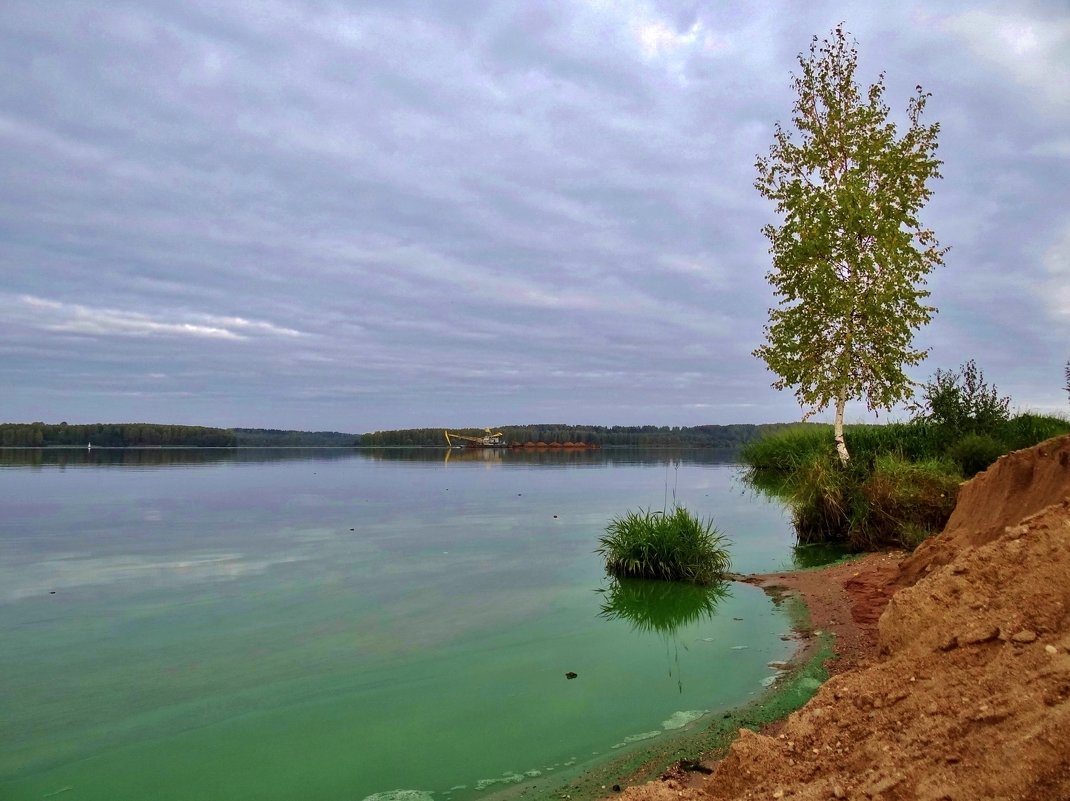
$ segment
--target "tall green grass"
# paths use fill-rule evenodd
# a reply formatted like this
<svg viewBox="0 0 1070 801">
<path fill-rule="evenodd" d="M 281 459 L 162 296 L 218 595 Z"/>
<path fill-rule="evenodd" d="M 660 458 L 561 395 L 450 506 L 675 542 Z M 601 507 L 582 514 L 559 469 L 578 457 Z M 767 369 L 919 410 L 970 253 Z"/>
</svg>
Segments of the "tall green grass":
<svg viewBox="0 0 1070 801">
<path fill-rule="evenodd" d="M 832 426 L 808 425 L 791 428 L 748 443 L 741 451 L 741 459 L 748 468 L 747 481 L 761 491 L 784 499 L 792 506 L 794 522 L 800 544 L 841 542 L 863 551 L 890 545 L 913 547 L 930 534 L 941 530 L 953 509 L 959 483 L 992 465 L 1004 453 L 1031 446 L 1053 437 L 1070 433 L 1070 420 L 1060 417 L 1023 413 L 982 430 L 963 434 L 929 421 L 847 426 L 845 434 L 852 462 L 844 468 L 835 457 Z"/>
<path fill-rule="evenodd" d="M 728 542 L 710 521 L 698 519 L 681 506 L 669 512 L 643 510 L 627 513 L 610 521 L 596 551 L 604 558 L 607 573 L 619 577 L 649 578 L 705 584 L 710 584 L 722 578 L 730 569 L 730 558 L 727 550 Z"/>
<path fill-rule="evenodd" d="M 872 467 L 857 465 L 843 467 L 833 453 L 815 456 L 810 463 L 797 471 L 787 483 L 787 496 L 792 507 L 794 524 L 800 544 L 842 542 L 856 550 L 872 550 L 890 545 L 912 548 L 926 537 L 942 529 L 954 507 L 961 476 L 953 466 L 941 460 L 909 461 L 897 455 L 885 455 L 876 458 Z"/>
<path fill-rule="evenodd" d="M 793 428 L 748 442 L 739 452 L 743 463 L 754 469 L 784 472 L 791 472 L 811 463 L 816 456 L 828 453 L 834 448 L 834 434 L 832 425 L 812 424 Z M 846 425 L 845 435 L 852 458 L 871 464 L 878 455 L 895 454 L 908 459 L 922 459 L 937 457 L 943 448 L 928 426 L 910 423 L 892 423 L 881 425 Z"/>
</svg>

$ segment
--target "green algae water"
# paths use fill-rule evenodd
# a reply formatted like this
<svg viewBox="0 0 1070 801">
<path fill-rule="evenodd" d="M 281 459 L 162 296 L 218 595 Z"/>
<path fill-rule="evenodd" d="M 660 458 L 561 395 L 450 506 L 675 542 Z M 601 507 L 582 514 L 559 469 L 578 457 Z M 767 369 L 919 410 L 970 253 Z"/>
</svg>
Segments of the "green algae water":
<svg viewBox="0 0 1070 801">
<path fill-rule="evenodd" d="M 444 452 L 276 451 L 98 451 L 0 451 L 0 799 L 325 799 L 472 799 L 577 771 L 653 739 L 670 737 L 755 696 L 777 671 L 768 664 L 791 656 L 787 620 L 761 591 L 735 583 L 708 590 L 607 580 L 594 549 L 607 521 L 625 510 L 679 503 L 716 522 L 732 541 L 733 568 L 744 573 L 790 567 L 793 536 L 782 508 L 744 490 L 731 463 L 614 451 L 583 453 Z"/>
</svg>

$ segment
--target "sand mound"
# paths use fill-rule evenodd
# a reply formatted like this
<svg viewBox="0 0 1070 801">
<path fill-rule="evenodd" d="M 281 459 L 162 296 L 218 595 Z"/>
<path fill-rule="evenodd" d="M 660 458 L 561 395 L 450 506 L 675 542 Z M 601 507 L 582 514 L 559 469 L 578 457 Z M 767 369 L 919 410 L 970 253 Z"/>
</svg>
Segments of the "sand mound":
<svg viewBox="0 0 1070 801">
<path fill-rule="evenodd" d="M 963 485 L 955 508 L 942 534 L 923 543 L 904 563 L 900 580 L 905 585 L 912 584 L 931 569 L 947 563 L 964 548 L 982 545 L 1001 535 L 1006 527 L 1015 525 L 1024 518 L 1070 497 L 1070 435 L 1050 440 L 1031 449 L 1015 452 L 1002 457 L 991 467 Z"/>
<path fill-rule="evenodd" d="M 899 581 L 923 577 L 893 596 L 878 623 L 880 660 L 831 678 L 805 708 L 790 717 L 776 737 L 744 732 L 712 775 L 697 789 L 664 782 L 627 790 L 629 799 L 694 798 L 735 799 L 994 799 L 1070 799 L 1070 436 L 1007 456 L 965 486 L 945 532 L 903 562 Z"/>
</svg>

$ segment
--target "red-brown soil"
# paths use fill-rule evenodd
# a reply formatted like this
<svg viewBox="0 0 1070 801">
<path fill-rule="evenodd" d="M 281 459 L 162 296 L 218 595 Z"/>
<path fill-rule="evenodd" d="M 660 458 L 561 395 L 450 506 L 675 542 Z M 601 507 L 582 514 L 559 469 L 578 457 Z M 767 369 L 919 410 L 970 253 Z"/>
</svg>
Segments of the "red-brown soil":
<svg viewBox="0 0 1070 801">
<path fill-rule="evenodd" d="M 868 799 L 948 801 L 983 799 L 1070 799 L 1070 436 L 1007 456 L 965 486 L 945 531 L 909 556 L 878 554 L 822 571 L 761 577 L 762 583 L 775 583 L 800 592 L 810 605 L 814 626 L 835 631 L 841 658 L 830 665 L 836 673 L 804 708 L 762 735 L 745 730 L 711 775 L 684 781 L 680 773 L 623 792 L 630 801 L 660 801 L 670 799 Z"/>
</svg>

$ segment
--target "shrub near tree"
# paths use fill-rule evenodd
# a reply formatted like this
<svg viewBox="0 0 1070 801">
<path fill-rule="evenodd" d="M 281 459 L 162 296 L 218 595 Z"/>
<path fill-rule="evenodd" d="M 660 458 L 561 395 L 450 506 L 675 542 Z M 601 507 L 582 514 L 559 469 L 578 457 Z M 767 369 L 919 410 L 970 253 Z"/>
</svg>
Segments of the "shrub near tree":
<svg viewBox="0 0 1070 801">
<path fill-rule="evenodd" d="M 937 369 L 930 380 L 923 385 L 919 400 L 908 408 L 914 413 L 914 421 L 933 424 L 944 435 L 953 439 L 969 434 L 993 436 L 1010 420 L 1010 396 L 1000 396 L 997 387 L 986 382 L 983 373 L 972 358 L 955 371 Z"/>
<path fill-rule="evenodd" d="M 779 377 L 773 387 L 792 388 L 808 416 L 831 406 L 835 409 L 835 447 L 843 465 L 850 459 L 843 433 L 846 402 L 863 399 L 871 410 L 888 409 L 910 398 L 912 386 L 903 369 L 919 363 L 927 353 L 912 345 L 913 333 L 928 321 L 936 309 L 926 304 L 925 278 L 945 255 L 932 232 L 918 218 L 931 193 L 928 183 L 940 176 L 936 157 L 938 125 L 920 121 L 930 95 L 919 87 L 907 106 L 908 129 L 901 133 L 889 118 L 883 75 L 863 93 L 855 80 L 858 55 L 841 24 L 821 44 L 814 36 L 807 56 L 799 54 L 800 73 L 791 79 L 796 96 L 790 131 L 777 124 L 768 156 L 757 158 L 755 186 L 763 197 L 774 201 L 783 222 L 762 229 L 769 241 L 773 266 L 767 277 L 778 300 L 765 329 L 766 342 L 753 352 Z"/>
</svg>

